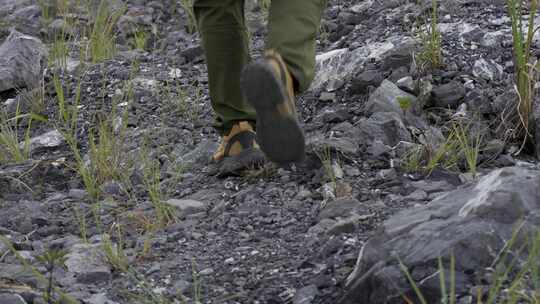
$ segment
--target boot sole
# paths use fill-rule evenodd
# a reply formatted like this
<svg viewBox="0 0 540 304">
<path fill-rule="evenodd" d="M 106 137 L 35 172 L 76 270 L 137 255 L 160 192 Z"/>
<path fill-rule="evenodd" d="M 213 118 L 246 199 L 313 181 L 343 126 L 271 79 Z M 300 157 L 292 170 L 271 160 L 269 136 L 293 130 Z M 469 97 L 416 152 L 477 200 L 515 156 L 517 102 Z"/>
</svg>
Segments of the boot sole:
<svg viewBox="0 0 540 304">
<path fill-rule="evenodd" d="M 257 141 L 261 149 L 265 154 L 269 160 L 281 165 L 285 165 L 291 163 L 297 163 L 303 161 L 305 157 L 305 140 L 303 132 L 297 120 L 294 116 L 285 116 L 279 113 L 278 106 L 284 102 L 289 98 L 285 88 L 277 78 L 273 72 L 271 67 L 262 62 L 255 62 L 246 67 L 242 75 L 241 84 L 244 94 L 248 102 L 252 105 L 256 112 L 257 118 Z"/>
</svg>

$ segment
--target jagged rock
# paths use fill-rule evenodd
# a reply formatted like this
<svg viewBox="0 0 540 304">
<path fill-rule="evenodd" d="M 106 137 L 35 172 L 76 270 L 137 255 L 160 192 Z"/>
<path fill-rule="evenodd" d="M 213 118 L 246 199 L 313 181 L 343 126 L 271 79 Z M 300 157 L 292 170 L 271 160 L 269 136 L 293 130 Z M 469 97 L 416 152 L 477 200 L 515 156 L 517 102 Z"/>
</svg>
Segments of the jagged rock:
<svg viewBox="0 0 540 304">
<path fill-rule="evenodd" d="M 368 113 L 372 114 L 378 112 L 393 112 L 398 114 L 403 119 L 405 115 L 404 107 L 414 107 L 417 100 L 415 96 L 401 90 L 393 83 L 387 80 L 384 80 L 379 88 L 374 92 L 373 92 L 368 101 L 366 107 Z"/>
<path fill-rule="evenodd" d="M 385 61 L 384 66 L 389 68 L 399 66 L 405 64 L 403 55 L 405 51 L 400 51 L 413 43 L 411 37 L 394 36 L 387 39 L 383 42 L 377 42 L 371 43 L 353 50 L 346 49 L 346 48 L 334 50 L 316 56 L 316 75 L 311 85 L 311 89 L 315 90 L 321 89 L 324 84 L 328 82 L 337 81 L 341 84 L 357 72 L 362 70 L 365 64 L 368 60 L 379 61 Z M 334 84 L 326 88 L 330 91 L 339 88 Z M 412 57 L 408 53 L 408 62 Z"/>
<path fill-rule="evenodd" d="M 8 37 L 0 47 L 0 92 L 9 90 L 26 88 L 31 89 L 38 85 L 42 70 L 46 65 L 47 51 L 45 45 L 37 38 L 22 34 L 16 31 L 12 31 Z"/>
<path fill-rule="evenodd" d="M 504 70 L 502 66 L 497 63 L 493 60 L 487 60 L 482 58 L 475 61 L 473 68 L 473 74 L 475 77 L 482 78 L 489 81 L 494 81 L 501 80 L 503 76 Z"/>
<path fill-rule="evenodd" d="M 358 142 L 368 144 L 375 140 L 379 140 L 386 145 L 393 146 L 397 145 L 401 141 L 412 141 L 411 136 L 409 132 L 398 114 L 391 112 L 376 112 L 367 119 L 363 119 L 357 124 L 361 132 L 361 137 Z"/>
<path fill-rule="evenodd" d="M 30 6 L 26 6 L 18 9 L 14 12 L 6 19 L 12 24 L 14 24 L 14 28 L 18 31 L 25 34 L 35 36 L 39 36 L 42 24 L 41 21 L 41 9 L 39 5 L 32 5 Z"/>
<path fill-rule="evenodd" d="M 436 87 L 432 91 L 432 100 L 433 106 L 443 108 L 449 108 L 454 109 L 458 107 L 461 101 L 465 96 L 466 92 L 465 87 L 460 82 L 454 81 L 449 82 L 449 83 Z"/>
<path fill-rule="evenodd" d="M 108 282 L 111 278 L 111 269 L 105 258 L 103 251 L 102 244 L 98 243 L 99 244 L 75 244 L 70 250 L 65 263 L 69 272 L 75 274 L 77 282 L 84 284 L 95 284 L 104 282 Z"/>
<path fill-rule="evenodd" d="M 407 76 L 400 79 L 396 82 L 396 85 L 401 89 L 407 92 L 412 93 L 413 93 L 415 89 L 415 85 L 414 80 L 411 76 Z"/>
<path fill-rule="evenodd" d="M 523 225 L 512 249 L 521 248 L 528 235 L 540 228 L 540 194 L 537 190 L 540 180 L 540 172 L 518 167 L 510 167 L 494 171 L 480 179 L 477 183 L 448 193 L 439 197 L 427 205 L 398 213 L 385 222 L 378 236 L 369 240 L 362 248 L 355 268 L 347 280 L 347 291 L 339 303 L 343 304 L 362 303 L 403 303 L 403 294 L 414 300 L 414 293 L 411 286 L 400 269 L 398 258 L 411 270 L 411 274 L 429 304 L 440 301 L 440 287 L 437 273 L 439 256 L 443 261 L 445 267 L 449 267 L 449 258 L 453 253 L 456 263 L 455 275 L 457 295 L 463 294 L 474 282 L 477 272 L 491 266 L 516 229 L 516 223 L 523 220 Z M 445 273 L 451 272 L 446 268 Z"/>
</svg>

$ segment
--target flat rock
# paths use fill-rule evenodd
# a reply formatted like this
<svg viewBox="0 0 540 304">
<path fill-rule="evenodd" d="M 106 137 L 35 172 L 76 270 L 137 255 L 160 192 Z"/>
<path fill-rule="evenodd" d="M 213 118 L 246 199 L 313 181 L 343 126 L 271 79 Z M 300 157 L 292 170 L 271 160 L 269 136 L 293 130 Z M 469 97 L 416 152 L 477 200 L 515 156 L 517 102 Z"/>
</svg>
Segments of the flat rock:
<svg viewBox="0 0 540 304">
<path fill-rule="evenodd" d="M 77 282 L 85 284 L 95 284 L 104 282 L 108 282 L 111 278 L 111 269 L 104 255 L 102 246 L 99 242 L 98 244 L 74 244 L 67 256 L 66 265 L 69 272 L 75 274 Z"/>
<path fill-rule="evenodd" d="M 412 140 L 410 133 L 401 119 L 399 115 L 393 112 L 376 112 L 368 118 L 359 121 L 358 126 L 361 132 L 361 137 L 358 141 L 368 144 L 375 140 L 379 140 L 386 145 L 393 146 L 397 145 L 401 141 L 406 141 L 408 142 Z"/>
<path fill-rule="evenodd" d="M 56 148 L 64 144 L 65 144 L 65 140 L 63 136 L 59 131 L 55 130 L 50 131 L 36 137 L 30 139 L 29 146 L 30 144 L 30 151 L 33 152 L 39 151 L 45 149 L 49 149 Z"/>
<path fill-rule="evenodd" d="M 167 204 L 176 208 L 180 209 L 184 215 L 185 215 L 202 212 L 206 210 L 206 206 L 207 205 L 202 202 L 196 200 L 190 199 L 170 199 L 166 201 Z"/>
</svg>

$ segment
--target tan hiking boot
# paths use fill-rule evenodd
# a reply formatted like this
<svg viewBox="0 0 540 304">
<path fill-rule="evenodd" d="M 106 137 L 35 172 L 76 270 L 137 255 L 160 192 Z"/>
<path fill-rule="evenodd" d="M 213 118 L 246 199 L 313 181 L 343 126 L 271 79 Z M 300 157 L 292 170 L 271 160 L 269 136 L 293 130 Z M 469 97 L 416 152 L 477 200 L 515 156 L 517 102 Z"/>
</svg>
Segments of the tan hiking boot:
<svg viewBox="0 0 540 304">
<path fill-rule="evenodd" d="M 271 161 L 281 165 L 285 165 L 302 161 L 305 156 L 305 138 L 299 124 L 296 112 L 293 79 L 282 58 L 277 52 L 270 50 L 265 53 L 264 59 L 250 64 L 245 68 L 241 80 L 242 89 L 246 99 L 255 109 L 257 117 L 257 140 L 262 150 Z"/>
<path fill-rule="evenodd" d="M 232 157 L 241 155 L 245 151 L 252 149 L 258 150 L 259 147 L 256 141 L 256 134 L 253 128 L 249 122 L 245 121 L 241 121 L 234 124 L 233 126 L 227 135 L 223 136 L 222 141 L 216 152 L 214 154 L 212 158 L 214 162 L 218 163 L 222 161 L 228 157 Z"/>
<path fill-rule="evenodd" d="M 265 157 L 256 141 L 256 135 L 254 130 L 250 123 L 246 121 L 242 121 L 233 125 L 230 131 L 227 135 L 223 136 L 222 141 L 219 147 L 212 157 L 213 162 L 218 164 L 218 167 L 214 168 L 217 175 L 222 177 L 230 175 L 236 175 L 247 169 L 254 169 L 263 165 L 265 161 Z"/>
</svg>

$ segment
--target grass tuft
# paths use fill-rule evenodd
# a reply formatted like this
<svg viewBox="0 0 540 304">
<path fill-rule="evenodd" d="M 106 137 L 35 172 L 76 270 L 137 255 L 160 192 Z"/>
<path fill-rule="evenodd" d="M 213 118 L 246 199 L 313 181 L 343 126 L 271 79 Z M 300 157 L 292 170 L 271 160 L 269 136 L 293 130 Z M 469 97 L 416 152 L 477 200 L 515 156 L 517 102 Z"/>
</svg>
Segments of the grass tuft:
<svg viewBox="0 0 540 304">
<path fill-rule="evenodd" d="M 522 150 L 526 143 L 534 143 L 534 138 L 531 132 L 531 128 L 534 124 L 533 109 L 533 105 L 536 94 L 535 84 L 538 78 L 538 70 L 539 64 L 536 58 L 533 60 L 531 48 L 534 36 L 538 29 L 535 26 L 535 19 L 537 12 L 538 4 L 538 0 L 523 1 L 519 0 L 507 0 L 507 9 L 511 20 L 513 43 L 513 55 L 515 78 L 515 89 L 518 95 L 517 109 L 516 113 L 508 113 L 513 117 L 518 117 L 518 119 L 514 119 L 515 129 L 514 138 L 522 138 L 523 141 Z M 524 3 L 528 3 L 529 17 L 526 27 L 523 22 Z"/>
<path fill-rule="evenodd" d="M 416 57 L 417 61 L 423 66 L 428 66 L 434 69 L 441 67 L 443 62 L 441 42 L 442 41 L 441 34 L 438 28 L 438 7 L 437 0 L 432 0 L 430 21 L 425 20 L 422 24 L 421 28 L 418 32 L 418 36 L 421 42 L 421 51 Z"/>
<path fill-rule="evenodd" d="M 114 11 L 110 8 L 109 1 L 102 0 L 98 7 L 89 38 L 89 46 L 90 58 L 93 63 L 101 62 L 114 56 L 116 52 L 115 26 L 118 20 L 125 10 L 125 8 Z"/>
</svg>

